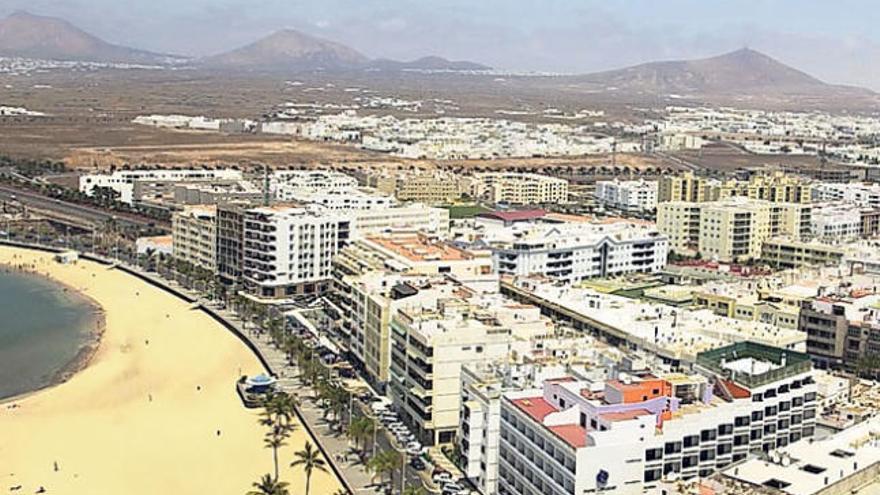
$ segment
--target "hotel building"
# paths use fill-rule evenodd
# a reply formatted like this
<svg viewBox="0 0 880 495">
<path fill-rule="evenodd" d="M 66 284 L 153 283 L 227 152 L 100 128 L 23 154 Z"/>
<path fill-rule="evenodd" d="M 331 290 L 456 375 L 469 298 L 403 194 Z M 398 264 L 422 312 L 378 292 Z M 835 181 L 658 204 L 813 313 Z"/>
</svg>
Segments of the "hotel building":
<svg viewBox="0 0 880 495">
<path fill-rule="evenodd" d="M 158 169 L 154 170 L 118 170 L 108 174 L 86 174 L 79 177 L 79 190 L 92 197 L 96 188 L 108 188 L 118 194 L 118 200 L 125 203 L 131 204 L 137 199 L 134 194 L 136 182 L 157 182 L 174 183 L 194 181 L 237 181 L 243 178 L 242 171 L 231 169 L 191 169 L 187 170 L 169 169 Z"/>
</svg>

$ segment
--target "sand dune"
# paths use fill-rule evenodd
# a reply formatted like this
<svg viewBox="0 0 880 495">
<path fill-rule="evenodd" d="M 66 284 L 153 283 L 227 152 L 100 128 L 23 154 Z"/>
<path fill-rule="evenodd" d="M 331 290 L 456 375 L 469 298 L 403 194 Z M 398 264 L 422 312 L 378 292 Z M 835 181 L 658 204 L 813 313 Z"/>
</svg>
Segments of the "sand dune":
<svg viewBox="0 0 880 495">
<path fill-rule="evenodd" d="M 258 412 L 243 408 L 233 388 L 240 371 L 249 375 L 261 371 L 260 363 L 237 339 L 203 313 L 192 310 L 188 304 L 127 274 L 88 261 L 66 266 L 53 262 L 50 254 L 0 247 L 0 263 L 36 263 L 39 271 L 83 292 L 103 307 L 106 313 L 106 331 L 91 363 L 65 383 L 0 406 L 0 492 L 21 484 L 21 493 L 33 493 L 41 485 L 51 494 L 142 494 L 179 493 L 243 494 L 260 475 L 273 471 L 271 451 L 262 447 L 264 427 L 258 424 Z M 280 454 L 283 479 L 291 483 L 291 493 L 302 493 L 305 476 L 286 467 L 307 438 L 300 427 Z M 331 494 L 341 487 L 333 474 L 315 473 L 312 482 L 312 494 Z"/>
</svg>

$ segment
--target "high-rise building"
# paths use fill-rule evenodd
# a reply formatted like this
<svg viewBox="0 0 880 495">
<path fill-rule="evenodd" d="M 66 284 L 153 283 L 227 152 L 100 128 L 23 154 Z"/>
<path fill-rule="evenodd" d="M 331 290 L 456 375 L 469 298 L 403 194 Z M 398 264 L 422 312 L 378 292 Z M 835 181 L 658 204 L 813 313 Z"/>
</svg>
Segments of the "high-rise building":
<svg viewBox="0 0 880 495">
<path fill-rule="evenodd" d="M 616 180 L 610 181 L 597 181 L 595 195 L 597 202 L 608 207 L 629 212 L 643 212 L 656 210 L 657 204 L 658 181 L 635 180 L 623 181 Z"/>
<path fill-rule="evenodd" d="M 711 202 L 666 202 L 658 205 L 657 222 L 659 231 L 669 238 L 672 251 L 681 254 L 698 253 L 704 257 L 721 261 L 742 261 L 760 258 L 763 242 L 774 236 L 787 235 L 797 238 L 809 237 L 811 229 L 811 205 L 795 203 L 774 203 L 767 201 L 737 197 Z"/>
<path fill-rule="evenodd" d="M 187 206 L 172 216 L 172 251 L 175 259 L 189 263 L 195 266 L 216 273 L 217 265 L 217 236 L 216 223 L 217 211 L 215 206 Z"/>
</svg>

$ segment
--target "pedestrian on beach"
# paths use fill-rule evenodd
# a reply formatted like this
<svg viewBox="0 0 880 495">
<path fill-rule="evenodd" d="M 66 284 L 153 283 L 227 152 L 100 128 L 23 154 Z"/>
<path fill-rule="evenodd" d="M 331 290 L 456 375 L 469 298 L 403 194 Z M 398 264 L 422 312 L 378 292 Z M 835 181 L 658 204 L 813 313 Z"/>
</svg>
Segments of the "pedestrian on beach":
<svg viewBox="0 0 880 495">
<path fill-rule="evenodd" d="M 53 463 L 54 471 L 57 472 L 59 471 L 59 467 L 57 461 L 54 461 Z"/>
</svg>

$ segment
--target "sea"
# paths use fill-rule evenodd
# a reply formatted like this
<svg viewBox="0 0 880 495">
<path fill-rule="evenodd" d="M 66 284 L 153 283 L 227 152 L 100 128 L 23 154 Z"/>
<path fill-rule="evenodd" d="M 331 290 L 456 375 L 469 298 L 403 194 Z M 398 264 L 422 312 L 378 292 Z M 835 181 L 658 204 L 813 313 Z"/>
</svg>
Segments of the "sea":
<svg viewBox="0 0 880 495">
<path fill-rule="evenodd" d="M 94 340 L 95 310 L 85 299 L 65 291 L 64 287 L 44 278 L 19 272 L 10 272 L 6 267 L 0 267 L 0 400 L 34 391 L 53 384 L 62 373 L 70 369 L 75 363 L 81 350 Z"/>
</svg>

